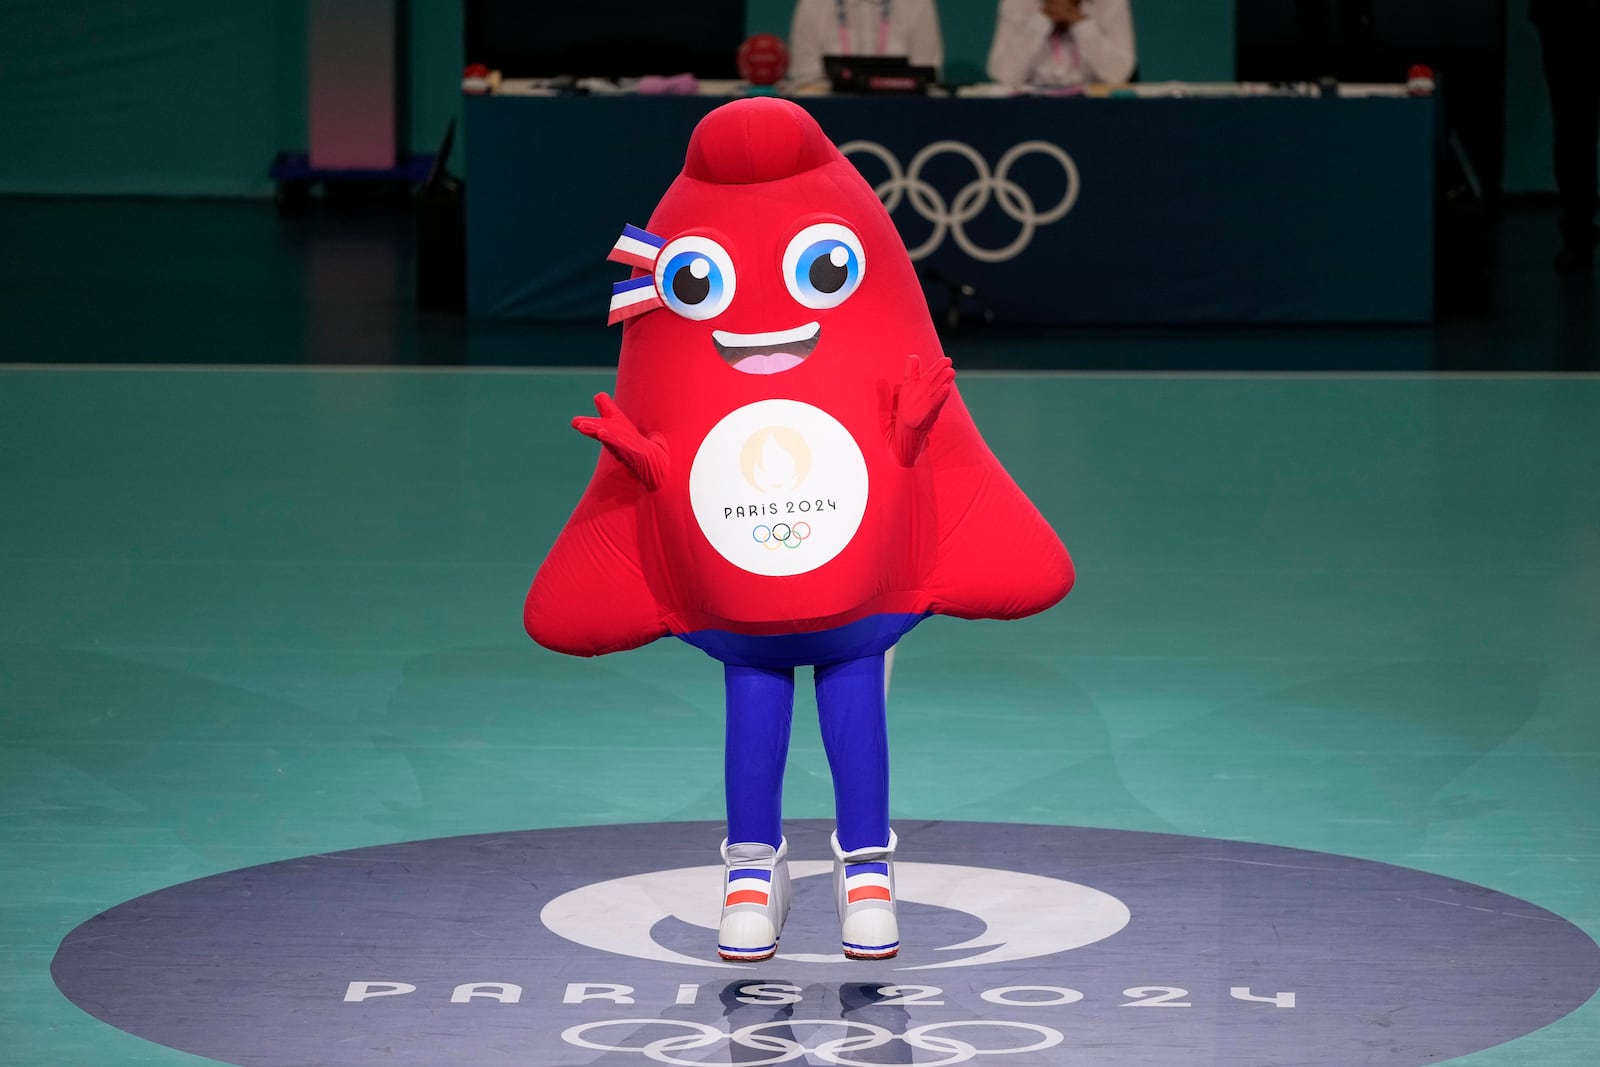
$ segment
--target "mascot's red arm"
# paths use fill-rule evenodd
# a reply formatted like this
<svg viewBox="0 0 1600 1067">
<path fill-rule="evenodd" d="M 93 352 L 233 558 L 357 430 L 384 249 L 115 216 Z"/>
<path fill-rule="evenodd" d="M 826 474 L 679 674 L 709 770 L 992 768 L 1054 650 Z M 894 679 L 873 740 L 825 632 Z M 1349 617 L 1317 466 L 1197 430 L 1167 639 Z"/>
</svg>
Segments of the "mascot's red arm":
<svg viewBox="0 0 1600 1067">
<path fill-rule="evenodd" d="M 599 417 L 574 417 L 573 427 L 605 444 L 590 484 L 536 576 L 524 605 L 524 624 L 528 634 L 545 647 L 568 654 L 590 656 L 640 647 L 668 633 L 660 609 L 641 572 L 637 506 L 642 495 L 659 483 L 667 464 L 667 452 L 658 439 L 643 436 L 604 392 L 595 398 Z"/>
<path fill-rule="evenodd" d="M 917 356 L 907 356 L 904 378 L 896 399 L 895 413 L 890 436 L 898 460 L 902 466 L 911 467 L 919 457 L 939 414 L 952 392 L 955 375 L 951 359 L 941 355 L 925 373 Z"/>
<path fill-rule="evenodd" d="M 666 475 L 668 457 L 664 442 L 659 435 L 644 436 L 609 395 L 603 392 L 594 397 L 599 416 L 576 416 L 571 425 L 580 432 L 601 442 L 609 453 L 625 466 L 648 491 L 657 489 Z"/>
<path fill-rule="evenodd" d="M 1075 574 L 1070 556 L 1056 533 L 1000 464 L 981 437 L 958 392 L 953 389 L 931 432 L 927 452 L 921 459 L 934 468 L 939 547 L 926 586 L 934 613 L 966 618 L 1018 618 L 1040 612 L 1060 601 L 1072 587 Z"/>
</svg>

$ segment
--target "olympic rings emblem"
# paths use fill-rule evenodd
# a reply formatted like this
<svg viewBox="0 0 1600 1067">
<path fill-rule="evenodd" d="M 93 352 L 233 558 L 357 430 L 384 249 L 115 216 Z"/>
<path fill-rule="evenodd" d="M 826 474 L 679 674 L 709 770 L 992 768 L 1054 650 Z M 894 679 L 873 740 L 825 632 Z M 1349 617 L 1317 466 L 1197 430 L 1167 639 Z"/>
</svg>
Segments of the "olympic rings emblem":
<svg viewBox="0 0 1600 1067">
<path fill-rule="evenodd" d="M 1062 1032 L 1034 1023 L 993 1020 L 946 1021 L 915 1026 L 898 1035 L 883 1027 L 856 1021 L 836 1019 L 782 1020 L 747 1026 L 730 1033 L 708 1024 L 691 1021 L 645 1018 L 596 1021 L 571 1027 L 561 1035 L 568 1044 L 597 1051 L 632 1052 L 659 1063 L 696 1067 L 705 1060 L 677 1058 L 674 1054 L 710 1047 L 723 1040 L 755 1053 L 771 1053 L 765 1058 L 737 1058 L 741 1067 L 762 1067 L 814 1056 L 822 1063 L 847 1067 L 873 1067 L 880 1061 L 854 1060 L 849 1054 L 885 1047 L 897 1039 L 914 1049 L 944 1055 L 943 1059 L 919 1060 L 920 1067 L 941 1067 L 968 1062 L 980 1056 L 1030 1053 L 1054 1047 L 1064 1040 Z M 1033 1044 L 1008 1048 L 983 1048 L 953 1037 L 935 1035 L 937 1030 L 974 1027 L 994 1027 L 1030 1031 L 1039 1037 Z M 655 1025 L 686 1028 L 689 1032 L 659 1038 L 637 1046 L 604 1044 L 587 1038 L 588 1031 L 603 1027 L 643 1027 Z M 844 1027 L 846 1034 L 809 1046 L 788 1036 L 763 1032 L 775 1027 L 792 1032 L 795 1027 Z"/>
<path fill-rule="evenodd" d="M 758 543 L 763 545 L 769 550 L 776 550 L 780 547 L 795 549 L 811 536 L 812 529 L 809 523 L 803 521 L 795 524 L 780 523 L 770 526 L 763 524 L 755 526 L 752 531 L 752 537 Z"/>
<path fill-rule="evenodd" d="M 921 260 L 934 252 L 949 235 L 971 259 L 993 263 L 1014 259 L 1030 243 L 1037 228 L 1056 222 L 1071 210 L 1079 197 L 1080 177 L 1075 163 L 1068 153 L 1055 144 L 1041 140 L 1022 141 L 1006 151 L 992 172 L 985 157 L 969 144 L 952 140 L 936 141 L 919 150 L 904 170 L 896 156 L 881 144 L 860 139 L 838 146 L 844 156 L 860 152 L 882 161 L 890 176 L 873 188 L 891 215 L 905 199 L 921 217 L 933 224 L 933 231 L 921 244 L 907 250 L 912 261 Z M 1067 185 L 1058 203 L 1040 212 L 1029 194 L 1009 176 L 1011 169 L 1021 157 L 1038 153 L 1055 160 L 1065 175 Z M 1003 212 L 1022 226 L 1016 238 L 1002 248 L 992 249 L 975 244 L 964 228 L 987 207 L 992 196 Z M 932 157 L 951 153 L 967 160 L 977 174 L 948 203 L 940 192 L 920 174 Z"/>
</svg>

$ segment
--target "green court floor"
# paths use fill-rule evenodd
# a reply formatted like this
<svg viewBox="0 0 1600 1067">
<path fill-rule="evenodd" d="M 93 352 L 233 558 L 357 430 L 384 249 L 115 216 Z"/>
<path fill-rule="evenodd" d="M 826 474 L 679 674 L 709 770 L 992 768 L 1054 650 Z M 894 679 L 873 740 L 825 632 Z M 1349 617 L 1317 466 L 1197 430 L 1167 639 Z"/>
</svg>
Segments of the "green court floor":
<svg viewBox="0 0 1600 1067">
<path fill-rule="evenodd" d="M 101 1024 L 57 993 L 47 968 L 67 931 L 109 906 L 174 883 L 252 864 L 379 843 L 537 827 L 721 818 L 720 668 L 677 641 L 592 661 L 542 651 L 520 631 L 521 595 L 591 471 L 596 447 L 566 426 L 611 379 L 604 371 L 0 369 L 0 1062 L 31 1067 L 202 1063 Z M 1600 935 L 1600 377 L 1121 376 L 966 373 L 958 381 L 987 440 L 1073 550 L 1079 584 L 1062 606 L 1010 624 L 930 620 L 900 646 L 891 695 L 895 817 L 1069 824 L 1242 839 L 1370 858 L 1482 884 L 1543 906 Z M 1600 1057 L 1600 1004 L 1593 1002 L 1546 1030 L 1455 1062 L 1510 1067 L 1594 1064 Z M 827 770 L 803 685 L 785 804 L 793 817 L 827 817 L 832 807 Z"/>
</svg>

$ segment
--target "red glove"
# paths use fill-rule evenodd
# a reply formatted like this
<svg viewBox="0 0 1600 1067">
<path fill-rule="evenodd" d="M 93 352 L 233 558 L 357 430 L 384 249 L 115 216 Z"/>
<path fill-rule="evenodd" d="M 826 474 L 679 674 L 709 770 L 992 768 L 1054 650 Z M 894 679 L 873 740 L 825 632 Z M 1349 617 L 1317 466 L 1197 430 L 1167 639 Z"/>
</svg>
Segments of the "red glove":
<svg viewBox="0 0 1600 1067">
<path fill-rule="evenodd" d="M 891 438 L 899 463 L 908 467 L 915 463 L 942 408 L 952 391 L 955 374 L 950 357 L 942 356 L 924 374 L 917 356 L 907 356 L 905 374 L 897 398 Z"/>
<path fill-rule="evenodd" d="M 585 435 L 596 439 L 649 490 L 655 490 L 664 479 L 668 464 L 668 455 L 664 441 L 659 435 L 644 436 L 609 395 L 601 391 L 594 399 L 599 416 L 579 416 L 572 419 L 572 426 Z"/>
</svg>

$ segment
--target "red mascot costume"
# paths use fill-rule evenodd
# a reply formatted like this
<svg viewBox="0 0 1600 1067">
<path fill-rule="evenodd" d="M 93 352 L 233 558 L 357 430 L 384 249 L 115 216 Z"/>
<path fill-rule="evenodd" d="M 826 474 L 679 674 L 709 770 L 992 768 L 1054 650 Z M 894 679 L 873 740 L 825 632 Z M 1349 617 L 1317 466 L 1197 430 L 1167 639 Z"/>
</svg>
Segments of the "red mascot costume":
<svg viewBox="0 0 1600 1067">
<path fill-rule="evenodd" d="M 614 286 L 610 321 L 624 321 L 615 397 L 596 396 L 597 416 L 574 418 L 574 426 L 604 445 L 588 488 L 535 578 L 525 604 L 525 626 L 536 642 L 559 652 L 589 656 L 634 648 L 670 633 L 724 663 L 727 705 L 725 886 L 718 952 L 728 960 L 758 960 L 773 956 L 790 900 L 780 805 L 796 667 L 811 664 L 836 801 L 835 880 L 844 953 L 853 958 L 888 958 L 899 949 L 892 864 L 897 839 L 889 826 L 884 661 L 898 639 L 929 614 L 1008 619 L 1039 612 L 1063 598 L 1073 582 L 1072 564 L 1060 540 L 988 450 L 960 398 L 903 243 L 872 189 L 802 108 L 784 100 L 761 98 L 732 102 L 705 116 L 691 137 L 684 167 L 643 230 L 627 226 L 610 257 L 635 268 L 631 279 Z"/>
</svg>

